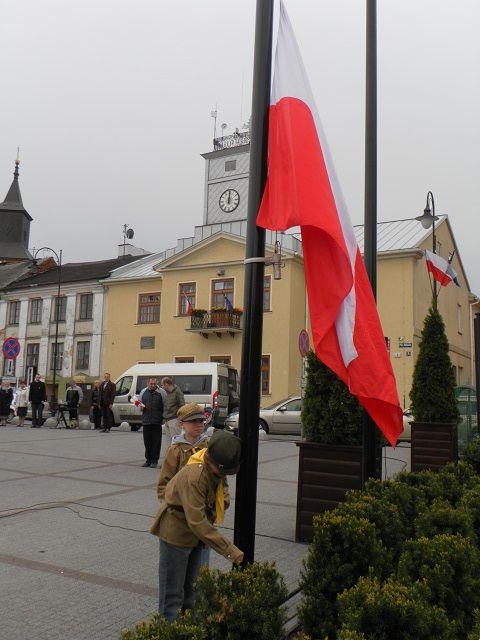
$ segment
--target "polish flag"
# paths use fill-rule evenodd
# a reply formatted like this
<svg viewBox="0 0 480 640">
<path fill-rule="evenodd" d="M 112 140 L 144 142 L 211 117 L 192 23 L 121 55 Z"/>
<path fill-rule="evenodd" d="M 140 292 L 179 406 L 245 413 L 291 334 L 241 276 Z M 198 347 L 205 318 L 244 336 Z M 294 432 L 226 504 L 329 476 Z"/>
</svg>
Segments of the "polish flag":
<svg viewBox="0 0 480 640">
<path fill-rule="evenodd" d="M 273 230 L 284 230 L 297 226 L 301 227 L 306 281 L 314 346 L 317 357 L 339 376 L 367 411 L 393 446 L 403 429 L 402 416 L 396 384 L 374 298 L 344 199 L 340 187 L 292 27 L 282 2 L 280 6 L 280 17 L 269 118 L 268 177 L 257 221 L 258 226 Z"/>
<path fill-rule="evenodd" d="M 448 261 L 439 255 L 425 249 L 426 262 L 428 271 L 433 275 L 431 276 L 443 286 L 447 286 L 452 281 L 458 286 L 460 286 L 458 280 L 456 271 L 453 268 L 450 261 Z"/>
<path fill-rule="evenodd" d="M 189 299 L 188 296 L 184 294 L 184 297 L 186 301 L 186 315 L 191 316 L 192 311 L 192 307 Z"/>
</svg>

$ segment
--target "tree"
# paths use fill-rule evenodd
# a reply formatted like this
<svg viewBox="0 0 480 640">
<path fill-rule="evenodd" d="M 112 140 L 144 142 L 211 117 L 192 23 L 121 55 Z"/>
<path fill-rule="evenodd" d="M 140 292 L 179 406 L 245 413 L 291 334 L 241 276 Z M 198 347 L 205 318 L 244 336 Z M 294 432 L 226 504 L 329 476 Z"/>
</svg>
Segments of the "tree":
<svg viewBox="0 0 480 640">
<path fill-rule="evenodd" d="M 362 441 L 362 432 L 364 416 L 363 410 L 355 397 L 351 395 L 346 385 L 324 364 L 317 358 L 314 352 L 310 351 L 307 356 L 307 378 L 302 411 L 302 421 L 303 433 L 305 440 L 324 444 L 351 445 L 360 445 Z"/>
<path fill-rule="evenodd" d="M 417 422 L 457 423 L 459 419 L 459 413 L 455 395 L 455 388 L 456 384 L 454 370 L 449 355 L 449 346 L 444 323 L 436 305 L 433 305 L 426 316 L 421 338 L 418 357 L 415 366 L 411 394 L 411 406 L 414 417 Z"/>
</svg>

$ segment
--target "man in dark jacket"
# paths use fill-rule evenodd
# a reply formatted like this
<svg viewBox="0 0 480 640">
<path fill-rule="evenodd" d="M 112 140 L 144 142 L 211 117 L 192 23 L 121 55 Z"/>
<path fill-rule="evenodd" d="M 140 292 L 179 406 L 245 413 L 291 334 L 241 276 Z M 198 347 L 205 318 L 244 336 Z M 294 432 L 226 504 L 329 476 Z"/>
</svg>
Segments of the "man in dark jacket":
<svg viewBox="0 0 480 640">
<path fill-rule="evenodd" d="M 113 425 L 113 418 L 112 409 L 115 396 L 116 388 L 115 384 L 110 380 L 110 373 L 106 372 L 104 375 L 104 380 L 99 389 L 99 405 L 102 413 L 104 429 L 102 431 L 103 433 L 110 432 L 110 430 Z"/>
<path fill-rule="evenodd" d="M 70 426 L 74 427 L 78 426 L 78 408 L 81 403 L 83 399 L 83 393 L 81 387 L 78 386 L 74 380 L 71 380 L 66 390 L 65 397 L 65 402 L 68 407 L 70 422 Z"/>
<path fill-rule="evenodd" d="M 30 384 L 29 391 L 29 400 L 31 404 L 32 412 L 32 428 L 39 428 L 43 425 L 42 416 L 44 407 L 43 402 L 47 400 L 46 391 L 46 385 L 41 379 L 40 374 L 36 374 L 34 381 Z"/>
<path fill-rule="evenodd" d="M 143 436 L 145 448 L 145 454 L 146 462 L 141 466 L 155 468 L 157 467 L 160 454 L 162 435 L 162 426 L 164 407 L 162 391 L 158 388 L 156 378 L 150 378 L 148 382 L 148 386 L 139 394 L 139 398 L 142 404 L 142 416 Z"/>
</svg>

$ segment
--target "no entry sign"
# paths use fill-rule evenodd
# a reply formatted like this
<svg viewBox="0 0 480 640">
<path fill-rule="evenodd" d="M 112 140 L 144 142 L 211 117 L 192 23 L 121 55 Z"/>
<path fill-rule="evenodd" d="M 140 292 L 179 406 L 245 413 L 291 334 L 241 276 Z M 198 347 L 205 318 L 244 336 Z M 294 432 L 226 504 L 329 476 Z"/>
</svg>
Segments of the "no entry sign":
<svg viewBox="0 0 480 640">
<path fill-rule="evenodd" d="M 308 353 L 309 349 L 309 337 L 308 332 L 304 329 L 300 332 L 298 340 L 299 350 L 302 357 L 306 357 Z"/>
<path fill-rule="evenodd" d="M 20 343 L 16 337 L 8 337 L 4 342 L 2 346 L 2 350 L 3 354 L 6 359 L 15 359 L 19 356 L 20 352 Z"/>
</svg>

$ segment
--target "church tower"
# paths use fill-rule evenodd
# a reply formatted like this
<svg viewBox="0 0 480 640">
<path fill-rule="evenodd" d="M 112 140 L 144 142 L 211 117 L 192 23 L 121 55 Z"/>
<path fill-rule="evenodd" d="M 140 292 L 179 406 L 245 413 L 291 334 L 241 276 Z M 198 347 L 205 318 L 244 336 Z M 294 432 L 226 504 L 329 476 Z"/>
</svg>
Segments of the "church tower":
<svg viewBox="0 0 480 640">
<path fill-rule="evenodd" d="M 15 161 L 14 179 L 6 196 L 4 201 L 0 205 L 0 263 L 10 263 L 23 261 L 33 259 L 28 250 L 31 217 L 26 210 L 23 205 L 19 184 L 19 159 Z"/>
</svg>

